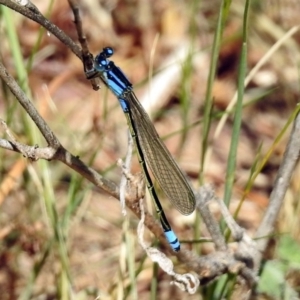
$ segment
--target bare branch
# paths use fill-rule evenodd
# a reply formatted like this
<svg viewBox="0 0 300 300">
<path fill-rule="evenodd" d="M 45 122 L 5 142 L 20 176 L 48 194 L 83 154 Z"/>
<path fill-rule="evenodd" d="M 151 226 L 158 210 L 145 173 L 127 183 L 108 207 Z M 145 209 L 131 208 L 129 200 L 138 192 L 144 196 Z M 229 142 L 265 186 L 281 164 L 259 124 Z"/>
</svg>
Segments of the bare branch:
<svg viewBox="0 0 300 300">
<path fill-rule="evenodd" d="M 22 155 L 35 161 L 39 159 L 43 159 L 50 160 L 52 159 L 56 151 L 56 150 L 51 147 L 46 147 L 40 148 L 36 145 L 34 146 L 30 146 L 22 144 L 18 142 L 13 141 L 15 142 L 4 140 L 5 139 L 0 139 L 0 147 L 9 150 L 21 153 Z"/>
<path fill-rule="evenodd" d="M 291 177 L 294 170 L 299 157 L 300 143 L 300 114 L 298 114 L 295 119 L 293 127 L 286 150 L 275 181 L 274 188 L 270 196 L 270 202 L 263 219 L 256 233 L 257 238 L 270 235 L 273 232 L 276 221 L 288 187 L 290 182 Z M 259 254 L 255 258 L 255 268 L 258 269 L 260 265 L 263 253 L 265 250 L 269 239 L 259 239 L 257 242 L 257 247 Z"/>
<path fill-rule="evenodd" d="M 249 289 L 256 282 L 257 278 L 255 272 L 249 268 L 247 266 L 245 263 L 240 261 L 235 258 L 233 252 L 229 250 L 225 251 L 218 251 L 214 253 L 204 256 L 200 257 L 192 252 L 183 249 L 178 253 L 176 255 L 181 261 L 186 264 L 187 267 L 197 273 L 201 282 L 201 285 L 204 285 L 216 279 L 220 276 L 224 274 L 229 273 L 240 275 L 246 280 Z"/>
<path fill-rule="evenodd" d="M 56 149 L 50 148 L 52 147 L 39 148 L 38 145 L 30 146 L 22 144 L 16 141 L 16 140 L 10 132 L 5 122 L 1 119 L 0 120 L 0 121 L 10 139 L 10 141 L 0 139 L 0 147 L 10 150 L 15 151 L 20 153 L 25 157 L 29 158 L 34 161 L 42 158 L 47 160 L 51 160 L 53 157 L 55 153 Z"/>
<path fill-rule="evenodd" d="M 235 220 L 230 213 L 227 207 L 223 201 L 217 198 L 215 198 L 219 205 L 221 210 L 221 212 L 234 240 L 238 242 L 238 246 L 235 252 L 234 256 L 237 260 L 245 263 L 251 270 L 254 266 L 254 258 L 257 254 L 257 246 L 251 237 L 247 234 L 245 230 L 238 225 Z"/>
<path fill-rule="evenodd" d="M 80 15 L 79 10 L 78 2 L 75 0 L 68 0 L 70 6 L 73 12 L 75 21 L 76 28 L 78 36 L 78 39 L 82 48 L 82 59 L 84 67 L 84 71 L 86 75 L 94 70 L 94 58 L 92 54 L 89 50 L 87 40 L 82 27 L 82 23 Z M 98 90 L 100 87 L 100 79 L 98 78 L 92 78 L 90 80 L 94 90 Z"/>
<path fill-rule="evenodd" d="M 47 124 L 44 120 L 40 115 L 30 100 L 22 90 L 12 76 L 8 72 L 1 61 L 0 63 L 0 76 L 15 96 L 18 101 L 23 107 L 39 129 L 42 134 L 47 142 L 52 148 L 57 149 L 60 145 L 60 143 Z"/>
<path fill-rule="evenodd" d="M 221 251 L 222 250 L 226 250 L 227 246 L 224 238 L 221 232 L 218 224 L 208 208 L 208 202 L 212 200 L 214 197 L 214 192 L 211 186 L 207 185 L 209 186 L 205 186 L 201 187 L 198 193 L 196 193 L 196 206 L 198 211 L 201 215 L 204 222 L 216 246 L 217 250 Z"/>
</svg>

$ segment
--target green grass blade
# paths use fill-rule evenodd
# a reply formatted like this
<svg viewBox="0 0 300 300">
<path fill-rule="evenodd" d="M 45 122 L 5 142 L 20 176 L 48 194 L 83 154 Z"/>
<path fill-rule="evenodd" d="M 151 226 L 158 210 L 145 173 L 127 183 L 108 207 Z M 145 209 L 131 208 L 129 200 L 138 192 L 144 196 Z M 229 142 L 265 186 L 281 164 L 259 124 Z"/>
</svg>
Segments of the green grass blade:
<svg viewBox="0 0 300 300">
<path fill-rule="evenodd" d="M 17 34 L 17 29 L 16 29 L 11 10 L 8 8 L 4 6 L 0 6 L 6 27 L 7 38 L 8 38 L 13 59 L 14 62 L 17 75 L 18 82 L 23 90 L 27 95 L 30 95 L 30 91 L 28 83 L 28 78 L 27 74 L 26 69 L 24 66 L 24 61 L 19 41 Z"/>
<path fill-rule="evenodd" d="M 289 127 L 294 121 L 296 117 L 300 112 L 300 106 L 298 105 L 294 110 L 285 125 L 280 132 L 274 141 L 270 148 L 262 159 L 258 162 L 254 164 L 251 171 L 250 176 L 247 182 L 240 202 L 235 213 L 236 218 L 243 202 L 249 193 L 253 185 L 255 180 L 260 173 L 264 166 L 265 166 L 271 155 L 274 151 L 276 147 L 281 140 L 283 136 L 286 132 Z"/>
<path fill-rule="evenodd" d="M 201 165 L 199 175 L 199 182 L 201 186 L 204 182 L 204 178 L 205 164 L 206 153 L 208 146 L 208 138 L 212 116 L 211 116 L 213 104 L 212 91 L 215 78 L 217 70 L 217 66 L 224 27 L 226 21 L 228 16 L 228 11 L 230 6 L 231 0 L 223 0 L 220 9 L 217 24 L 216 31 L 214 37 L 213 45 L 211 55 L 211 61 L 207 84 L 207 88 L 205 97 L 204 108 L 203 124 L 202 131 L 202 149 L 200 161 Z M 198 214 L 195 221 L 194 232 L 194 238 L 197 239 L 200 237 L 200 218 Z M 199 244 L 197 244 L 195 250 L 199 253 Z"/>
<path fill-rule="evenodd" d="M 244 83 L 246 75 L 247 69 L 247 55 L 248 25 L 250 4 L 250 0 L 246 0 L 245 5 L 243 20 L 243 41 L 241 53 L 241 57 L 239 66 L 238 77 L 238 93 L 236 107 L 234 117 L 232 137 L 229 153 L 227 168 L 226 173 L 225 185 L 224 198 L 225 205 L 229 206 L 230 201 L 232 193 L 233 184 L 234 184 L 238 145 L 239 139 L 242 120 L 242 115 L 244 92 L 245 88 Z M 226 294 L 230 295 L 232 292 L 233 282 L 236 280 L 229 275 L 223 286 L 223 291 L 226 291 Z M 225 223 L 224 221 L 220 223 L 224 229 Z M 230 299 L 230 296 L 226 298 Z"/>
<path fill-rule="evenodd" d="M 236 159 L 239 139 L 242 117 L 243 100 L 245 87 L 244 86 L 244 81 L 246 76 L 247 66 L 247 46 L 248 24 L 249 12 L 250 0 L 247 0 L 245 4 L 244 18 L 243 29 L 243 42 L 242 46 L 241 57 L 238 74 L 238 96 L 237 100 L 233 126 L 232 138 L 231 143 L 228 160 L 226 175 L 225 184 L 224 201 L 227 206 L 229 206 L 230 201 L 232 193 L 232 189 L 235 177 Z"/>
<path fill-rule="evenodd" d="M 204 181 L 203 175 L 204 177 L 205 163 L 206 152 L 208 145 L 208 136 L 210 127 L 211 119 L 211 113 L 213 105 L 212 90 L 214 81 L 216 76 L 217 66 L 224 27 L 224 25 L 228 16 L 228 12 L 231 2 L 230 0 L 223 0 L 220 9 L 217 24 L 216 31 L 214 37 L 213 45 L 211 55 L 211 62 L 210 67 L 207 84 L 207 88 L 205 97 L 204 108 L 204 113 L 202 135 L 202 146 L 201 163 L 201 167 L 199 175 L 199 181 L 202 185 Z"/>
</svg>

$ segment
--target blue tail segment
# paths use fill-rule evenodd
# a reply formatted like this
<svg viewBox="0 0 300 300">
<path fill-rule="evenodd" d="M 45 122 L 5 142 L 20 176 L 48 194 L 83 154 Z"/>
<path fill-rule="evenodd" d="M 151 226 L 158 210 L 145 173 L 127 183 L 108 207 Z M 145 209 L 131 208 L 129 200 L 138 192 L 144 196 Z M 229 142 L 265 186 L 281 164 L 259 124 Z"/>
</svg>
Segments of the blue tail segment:
<svg viewBox="0 0 300 300">
<path fill-rule="evenodd" d="M 173 249 L 173 250 L 177 252 L 180 251 L 180 244 L 173 230 L 168 230 L 170 231 L 164 231 L 164 233 L 166 237 L 166 238 Z"/>
<path fill-rule="evenodd" d="M 132 137 L 134 139 L 140 164 L 143 170 L 146 180 L 148 189 L 154 203 L 167 240 L 174 251 L 180 251 L 180 244 L 165 215 L 157 195 L 147 167 L 149 165 L 154 177 L 158 182 L 161 188 L 165 193 L 173 204 L 182 214 L 187 215 L 192 213 L 195 208 L 195 196 L 186 178 L 159 137 L 149 117 L 135 95 L 131 83 L 121 69 L 114 64 L 114 62 L 108 59 L 114 54 L 113 48 L 107 47 L 95 58 L 94 67 L 97 74 L 118 99 L 122 109 L 125 114 Z"/>
</svg>

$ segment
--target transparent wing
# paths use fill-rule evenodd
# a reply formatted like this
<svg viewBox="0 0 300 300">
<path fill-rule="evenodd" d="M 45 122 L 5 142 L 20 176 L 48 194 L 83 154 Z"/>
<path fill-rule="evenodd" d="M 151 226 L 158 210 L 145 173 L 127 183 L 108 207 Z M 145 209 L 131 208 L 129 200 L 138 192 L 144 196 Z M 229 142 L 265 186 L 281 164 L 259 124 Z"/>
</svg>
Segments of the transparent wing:
<svg viewBox="0 0 300 300">
<path fill-rule="evenodd" d="M 126 91 L 122 96 L 128 101 L 130 106 L 131 116 L 134 122 L 140 144 L 145 157 L 145 159 L 159 185 L 164 192 L 178 211 L 185 215 L 191 214 L 195 208 L 195 196 L 186 178 L 164 144 L 159 137 L 158 134 L 149 117 L 135 95 L 133 91 Z"/>
</svg>

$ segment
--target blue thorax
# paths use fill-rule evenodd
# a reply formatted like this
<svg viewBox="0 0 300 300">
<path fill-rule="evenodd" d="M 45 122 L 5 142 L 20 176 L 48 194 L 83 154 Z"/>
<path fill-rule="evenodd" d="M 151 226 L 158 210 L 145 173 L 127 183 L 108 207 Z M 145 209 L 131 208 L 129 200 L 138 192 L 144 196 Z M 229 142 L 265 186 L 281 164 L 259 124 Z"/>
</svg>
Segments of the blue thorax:
<svg viewBox="0 0 300 300">
<path fill-rule="evenodd" d="M 120 68 L 115 65 L 114 62 L 109 60 L 108 58 L 113 55 L 113 49 L 109 47 L 105 47 L 100 54 L 96 56 L 95 61 L 95 69 L 102 74 L 102 78 L 114 94 L 119 98 L 122 96 L 125 91 L 132 90 L 132 85 Z"/>
</svg>

